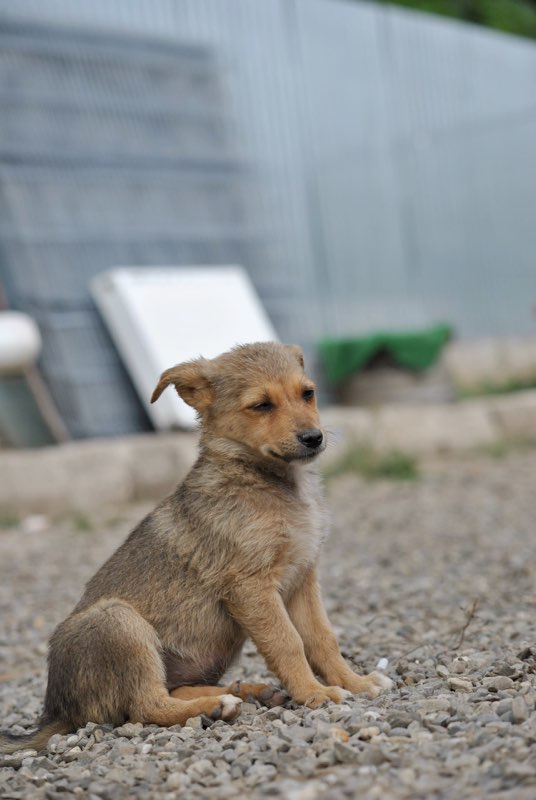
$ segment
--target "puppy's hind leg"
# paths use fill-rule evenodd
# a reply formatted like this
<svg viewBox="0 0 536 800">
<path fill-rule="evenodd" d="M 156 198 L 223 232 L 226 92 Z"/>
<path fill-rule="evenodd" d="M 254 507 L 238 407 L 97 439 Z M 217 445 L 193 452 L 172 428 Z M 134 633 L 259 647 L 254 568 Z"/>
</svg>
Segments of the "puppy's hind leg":
<svg viewBox="0 0 536 800">
<path fill-rule="evenodd" d="M 126 720 L 167 726 L 184 723 L 189 717 L 204 714 L 214 719 L 233 719 L 239 712 L 240 700 L 230 695 L 219 697 L 203 697 L 188 702 L 170 697 L 166 688 L 160 641 L 154 628 L 128 603 L 114 598 L 100 601 L 69 618 L 59 626 L 52 637 L 49 661 L 49 681 L 45 702 L 46 719 L 68 721 L 73 729 L 84 726 L 88 721 L 121 724 Z"/>
<path fill-rule="evenodd" d="M 134 707 L 129 716 L 130 721 L 156 724 L 161 726 L 184 725 L 189 718 L 200 715 L 204 715 L 214 720 L 232 721 L 240 714 L 241 699 L 224 691 L 223 687 L 219 687 L 219 694 L 210 695 L 210 691 L 205 695 L 199 696 L 194 699 L 185 700 L 170 696 L 164 686 L 163 691 L 155 688 Z M 204 687 L 208 690 L 215 687 Z"/>
</svg>

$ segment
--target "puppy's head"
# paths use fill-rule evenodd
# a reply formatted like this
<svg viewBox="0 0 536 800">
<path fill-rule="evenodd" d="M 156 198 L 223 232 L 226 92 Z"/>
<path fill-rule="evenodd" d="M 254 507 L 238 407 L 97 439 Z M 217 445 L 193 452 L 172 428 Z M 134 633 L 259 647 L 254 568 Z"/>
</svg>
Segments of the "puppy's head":
<svg viewBox="0 0 536 800">
<path fill-rule="evenodd" d="M 152 395 L 151 402 L 155 401 L 171 382 L 183 400 L 196 409 L 201 422 L 205 438 L 226 439 L 263 458 L 280 462 L 304 462 L 313 458 L 325 449 L 325 434 L 320 425 L 313 382 L 305 375 L 303 356 L 299 346 L 273 343 L 260 343 L 240 346 L 214 359 L 199 359 L 178 365 L 164 372 Z"/>
</svg>

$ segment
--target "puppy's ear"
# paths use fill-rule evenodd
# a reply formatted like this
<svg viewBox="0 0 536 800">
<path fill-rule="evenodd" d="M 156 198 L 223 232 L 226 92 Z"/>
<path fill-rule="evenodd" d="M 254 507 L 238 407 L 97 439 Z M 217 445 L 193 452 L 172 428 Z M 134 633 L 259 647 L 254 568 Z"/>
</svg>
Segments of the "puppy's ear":
<svg viewBox="0 0 536 800">
<path fill-rule="evenodd" d="M 178 393 L 183 400 L 199 412 L 203 412 L 213 402 L 213 392 L 212 387 L 206 375 L 208 360 L 201 358 L 196 360 L 179 364 L 163 372 L 157 385 L 151 397 L 151 403 L 155 402 L 169 384 L 174 384 Z"/>
<path fill-rule="evenodd" d="M 299 345 L 287 345 L 288 350 L 292 353 L 302 368 L 304 368 L 304 358 L 303 353 Z"/>
</svg>

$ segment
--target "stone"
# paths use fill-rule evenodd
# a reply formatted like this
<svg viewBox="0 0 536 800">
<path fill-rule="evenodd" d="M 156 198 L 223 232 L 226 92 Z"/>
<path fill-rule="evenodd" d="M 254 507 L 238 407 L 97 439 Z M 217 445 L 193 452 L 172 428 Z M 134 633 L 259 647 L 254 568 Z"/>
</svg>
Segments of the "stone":
<svg viewBox="0 0 536 800">
<path fill-rule="evenodd" d="M 517 440 L 536 441 L 536 390 L 528 390 L 521 392 L 517 392 L 499 397 L 495 397 L 491 403 L 492 412 L 496 419 L 502 436 L 508 441 Z"/>
<path fill-rule="evenodd" d="M 517 696 L 512 700 L 511 705 L 512 722 L 515 724 L 521 724 L 527 720 L 529 716 L 529 711 L 525 701 L 522 696 Z"/>
<path fill-rule="evenodd" d="M 515 667 L 511 664 L 507 662 L 500 662 L 493 666 L 495 675 L 501 675 L 509 677 L 515 676 L 516 671 Z"/>
<path fill-rule="evenodd" d="M 187 770 L 187 774 L 192 778 L 201 778 L 216 774 L 214 767 L 210 760 L 206 758 L 202 758 L 195 761 Z"/>
<path fill-rule="evenodd" d="M 317 762 L 315 758 L 308 757 L 310 758 L 300 758 L 296 763 L 296 769 L 300 775 L 302 775 L 305 777 L 309 777 L 315 773 L 317 766 Z"/>
<path fill-rule="evenodd" d="M 388 735 L 391 737 L 411 737 L 411 732 L 407 728 L 401 727 L 395 727 L 390 730 Z"/>
<path fill-rule="evenodd" d="M 334 738 L 333 749 L 336 759 L 341 763 L 357 763 L 359 759 L 359 752 L 350 746 L 337 739 Z"/>
<path fill-rule="evenodd" d="M 416 774 L 414 769 L 407 767 L 400 770 L 399 775 L 399 779 L 402 784 L 406 786 L 413 786 L 415 782 L 416 778 Z"/>
<path fill-rule="evenodd" d="M 64 752 L 63 757 L 65 761 L 72 761 L 77 760 L 79 756 L 82 752 L 82 749 L 78 746 L 76 746 Z"/>
<path fill-rule="evenodd" d="M 285 725 L 293 725 L 299 722 L 299 719 L 294 712 L 284 708 L 282 709 L 281 718 Z"/>
<path fill-rule="evenodd" d="M 127 723 L 115 729 L 115 734 L 119 737 L 132 738 L 140 734 L 143 729 L 142 723 Z"/>
<path fill-rule="evenodd" d="M 195 729 L 203 729 L 203 721 L 201 716 L 196 716 L 187 719 L 184 727 L 187 727 Z"/>
<path fill-rule="evenodd" d="M 282 716 L 285 710 L 282 706 L 275 706 L 274 708 L 268 709 L 263 714 L 264 718 L 268 720 L 273 720 L 282 718 Z"/>
<path fill-rule="evenodd" d="M 466 672 L 468 667 L 468 664 L 466 659 L 458 657 L 452 661 L 449 665 L 449 669 L 450 673 L 455 674 L 462 674 Z"/>
<path fill-rule="evenodd" d="M 483 686 L 490 692 L 498 692 L 502 690 L 506 690 L 514 688 L 514 681 L 509 677 L 500 675 L 502 676 L 496 676 L 484 678 L 482 681 Z"/>
<path fill-rule="evenodd" d="M 47 744 L 47 748 L 49 752 L 54 753 L 58 753 L 63 752 L 66 748 L 66 743 L 64 737 L 59 734 L 54 734 L 49 740 Z"/>
<path fill-rule="evenodd" d="M 426 713 L 441 711 L 450 711 L 452 707 L 452 702 L 450 697 L 446 695 L 436 695 L 436 696 L 424 699 L 420 704 L 420 710 Z"/>
<path fill-rule="evenodd" d="M 448 681 L 449 688 L 456 692 L 469 693 L 473 691 L 473 685 L 471 681 L 458 678 L 450 678 Z"/>
<path fill-rule="evenodd" d="M 191 784 L 191 780 L 190 776 L 182 772 L 173 772 L 168 775 L 166 782 L 166 788 L 173 790 L 177 789 L 181 789 L 187 787 Z"/>
<path fill-rule="evenodd" d="M 508 698 L 502 700 L 495 704 L 494 710 L 497 715 L 502 716 L 511 713 L 512 709 L 512 700 Z"/>
<path fill-rule="evenodd" d="M 357 734 L 358 738 L 363 740 L 367 740 L 379 735 L 381 730 L 375 726 L 371 726 L 369 727 L 365 727 L 359 730 Z"/>
<path fill-rule="evenodd" d="M 321 753 L 317 759 L 317 764 L 319 768 L 325 768 L 329 767 L 333 765 L 337 762 L 337 757 L 333 747 L 332 749 L 326 750 Z"/>
<path fill-rule="evenodd" d="M 255 786 L 265 780 L 272 779 L 277 772 L 277 768 L 271 764 L 264 764 L 256 763 L 247 769 L 245 775 L 245 781 L 247 786 L 251 787 Z"/>
<path fill-rule="evenodd" d="M 358 764 L 369 766 L 378 766 L 390 760 L 386 751 L 379 746 L 368 745 L 359 755 L 358 760 Z"/>
<path fill-rule="evenodd" d="M 412 715 L 406 712 L 398 711 L 392 713 L 387 716 L 387 721 L 392 728 L 405 728 L 415 719 Z"/>
<path fill-rule="evenodd" d="M 125 755 L 132 755 L 135 751 L 135 745 L 129 740 L 125 738 L 119 738 L 114 741 L 112 749 L 112 753 L 116 756 Z"/>
</svg>

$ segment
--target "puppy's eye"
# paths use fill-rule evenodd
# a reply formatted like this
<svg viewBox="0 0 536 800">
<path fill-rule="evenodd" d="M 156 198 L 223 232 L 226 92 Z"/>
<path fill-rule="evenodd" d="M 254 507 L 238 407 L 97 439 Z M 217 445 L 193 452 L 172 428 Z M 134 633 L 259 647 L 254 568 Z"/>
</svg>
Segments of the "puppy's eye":
<svg viewBox="0 0 536 800">
<path fill-rule="evenodd" d="M 314 389 L 306 389 L 302 391 L 302 396 L 305 401 L 309 401 L 310 400 L 314 397 L 315 393 Z"/>
<path fill-rule="evenodd" d="M 264 401 L 251 407 L 253 411 L 264 412 L 268 412 L 273 410 L 274 406 L 272 402 L 268 401 Z"/>
</svg>

